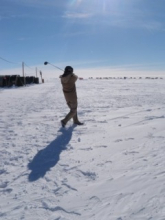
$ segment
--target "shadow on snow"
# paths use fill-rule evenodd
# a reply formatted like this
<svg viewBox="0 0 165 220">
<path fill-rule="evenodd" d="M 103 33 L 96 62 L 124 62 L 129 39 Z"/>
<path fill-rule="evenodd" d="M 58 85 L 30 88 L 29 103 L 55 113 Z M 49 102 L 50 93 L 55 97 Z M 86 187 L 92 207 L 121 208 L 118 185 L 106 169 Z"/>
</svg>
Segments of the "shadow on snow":
<svg viewBox="0 0 165 220">
<path fill-rule="evenodd" d="M 59 130 L 63 133 L 60 135 L 53 141 L 44 149 L 39 151 L 28 165 L 29 170 L 31 170 L 31 172 L 28 177 L 28 178 L 30 182 L 38 180 L 40 178 L 45 176 L 46 172 L 50 170 L 50 168 L 55 166 L 58 162 L 60 159 L 60 155 L 62 151 L 67 149 L 66 147 L 68 143 L 69 143 L 71 139 L 74 126 L 72 126 L 67 129 L 61 129 Z"/>
</svg>

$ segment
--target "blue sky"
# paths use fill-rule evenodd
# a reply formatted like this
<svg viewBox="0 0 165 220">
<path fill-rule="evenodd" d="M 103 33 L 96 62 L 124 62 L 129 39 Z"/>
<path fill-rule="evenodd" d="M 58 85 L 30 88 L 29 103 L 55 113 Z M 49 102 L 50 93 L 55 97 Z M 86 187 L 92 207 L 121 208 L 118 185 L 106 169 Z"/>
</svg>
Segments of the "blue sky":
<svg viewBox="0 0 165 220">
<path fill-rule="evenodd" d="M 0 70 L 16 68 L 20 67 L 22 60 L 30 67 L 39 66 L 40 70 L 45 60 L 64 68 L 67 64 L 77 68 L 102 68 L 125 67 L 134 69 L 162 71 L 165 71 L 165 64 L 164 60 L 165 48 L 165 0 L 0 0 L 0 57 L 12 62 L 10 63 L 0 59 Z"/>
</svg>

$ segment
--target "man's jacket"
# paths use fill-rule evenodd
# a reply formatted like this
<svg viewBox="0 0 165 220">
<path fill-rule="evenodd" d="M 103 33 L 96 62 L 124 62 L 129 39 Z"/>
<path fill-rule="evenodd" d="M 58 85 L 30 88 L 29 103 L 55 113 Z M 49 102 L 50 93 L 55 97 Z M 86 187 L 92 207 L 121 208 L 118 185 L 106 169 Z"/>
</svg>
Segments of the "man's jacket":
<svg viewBox="0 0 165 220">
<path fill-rule="evenodd" d="M 61 83 L 63 88 L 63 92 L 66 100 L 66 102 L 77 102 L 77 95 L 75 83 L 78 77 L 74 74 L 70 74 L 66 76 L 60 76 L 61 80 Z"/>
</svg>

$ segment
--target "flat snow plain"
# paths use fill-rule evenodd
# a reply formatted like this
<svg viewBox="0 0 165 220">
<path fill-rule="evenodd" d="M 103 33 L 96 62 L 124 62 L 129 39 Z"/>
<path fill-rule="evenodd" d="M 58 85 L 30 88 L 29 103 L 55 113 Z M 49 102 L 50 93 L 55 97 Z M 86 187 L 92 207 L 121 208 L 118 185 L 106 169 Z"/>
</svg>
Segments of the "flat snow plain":
<svg viewBox="0 0 165 220">
<path fill-rule="evenodd" d="M 50 78 L 43 84 L 28 86 L 21 88 L 0 89 L 0 192 L 0 219 L 7 220 L 165 220 L 165 90 L 165 79 L 152 80 L 148 79 L 101 79 L 90 79 L 78 80 L 77 85 L 78 101 L 79 105 L 78 110 L 80 121 L 85 122 L 84 126 L 73 126 L 70 120 L 65 129 L 61 128 L 60 121 L 68 111 L 64 98 L 59 78 Z"/>
</svg>

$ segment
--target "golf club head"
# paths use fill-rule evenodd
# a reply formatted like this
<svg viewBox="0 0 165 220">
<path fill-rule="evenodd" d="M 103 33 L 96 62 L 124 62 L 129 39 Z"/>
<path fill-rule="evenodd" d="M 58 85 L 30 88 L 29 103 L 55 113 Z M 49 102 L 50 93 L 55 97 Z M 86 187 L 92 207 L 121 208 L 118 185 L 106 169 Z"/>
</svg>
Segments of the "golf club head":
<svg viewBox="0 0 165 220">
<path fill-rule="evenodd" d="M 62 71 L 64 71 L 64 70 L 50 63 L 46 61 L 45 60 L 44 65 L 47 65 L 48 64 Z"/>
</svg>

